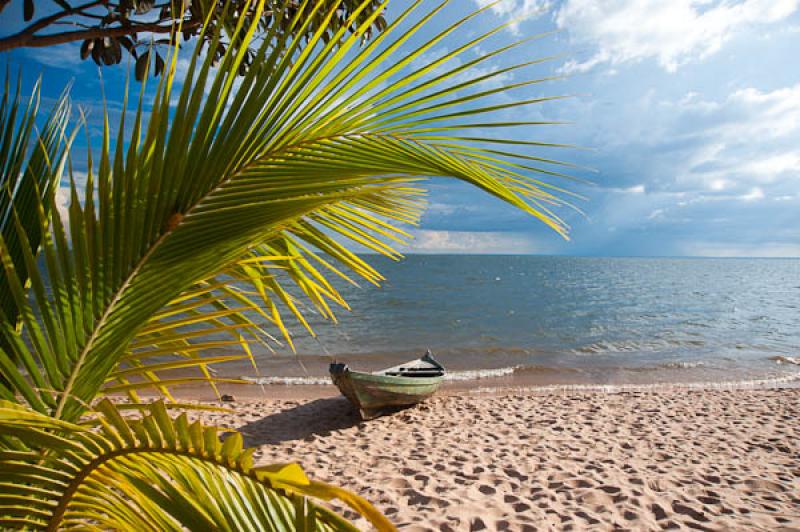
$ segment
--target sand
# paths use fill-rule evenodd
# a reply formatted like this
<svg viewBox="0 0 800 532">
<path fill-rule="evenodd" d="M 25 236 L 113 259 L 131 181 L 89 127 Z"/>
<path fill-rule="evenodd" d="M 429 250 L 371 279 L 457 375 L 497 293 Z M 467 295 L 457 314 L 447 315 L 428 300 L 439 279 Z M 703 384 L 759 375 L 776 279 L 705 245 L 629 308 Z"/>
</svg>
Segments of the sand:
<svg viewBox="0 0 800 532">
<path fill-rule="evenodd" d="M 440 396 L 413 408 L 367 422 L 360 422 L 344 398 L 236 400 L 230 413 L 203 413 L 204 421 L 241 430 L 261 463 L 297 461 L 316 479 L 336 483 L 364 495 L 404 530 L 785 530 L 800 530 L 800 389 L 541 394 L 521 392 Z"/>
</svg>

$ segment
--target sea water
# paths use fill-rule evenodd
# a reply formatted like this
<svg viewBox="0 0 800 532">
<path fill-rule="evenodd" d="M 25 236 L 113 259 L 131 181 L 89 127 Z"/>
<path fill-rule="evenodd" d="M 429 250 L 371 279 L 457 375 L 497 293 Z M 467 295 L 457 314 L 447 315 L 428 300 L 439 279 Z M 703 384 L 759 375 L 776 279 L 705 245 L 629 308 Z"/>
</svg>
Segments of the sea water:
<svg viewBox="0 0 800 532">
<path fill-rule="evenodd" d="M 298 355 L 280 346 L 273 355 L 265 350 L 256 355 L 264 382 L 324 383 L 327 363 L 333 358 L 370 371 L 420 355 L 429 347 L 448 368 L 452 380 L 494 379 L 507 383 L 607 385 L 695 382 L 792 381 L 800 375 L 800 259 L 600 258 L 528 256 L 412 255 L 399 262 L 376 256 L 364 257 L 388 279 L 379 287 L 335 284 L 353 310 L 339 310 L 334 324 L 309 311 L 307 315 L 318 339 L 304 332 L 299 324 L 291 323 Z"/>
</svg>

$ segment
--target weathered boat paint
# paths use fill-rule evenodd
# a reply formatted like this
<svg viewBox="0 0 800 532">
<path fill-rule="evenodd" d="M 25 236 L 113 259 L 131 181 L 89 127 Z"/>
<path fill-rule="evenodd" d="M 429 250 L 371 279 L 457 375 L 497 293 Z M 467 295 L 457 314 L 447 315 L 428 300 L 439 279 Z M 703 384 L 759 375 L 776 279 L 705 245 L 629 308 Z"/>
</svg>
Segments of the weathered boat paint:
<svg viewBox="0 0 800 532">
<path fill-rule="evenodd" d="M 419 360 L 375 373 L 365 373 L 352 371 L 346 364 L 338 363 L 331 363 L 330 372 L 333 382 L 340 390 L 358 409 L 362 419 L 371 419 L 379 415 L 389 408 L 414 405 L 426 399 L 435 393 L 443 381 L 445 372 L 443 367 L 427 352 L 424 357 Z M 414 367 L 421 362 L 434 365 L 442 372 L 437 376 L 407 376 L 387 375 L 382 373 L 388 371 L 395 371 L 406 366 Z"/>
</svg>

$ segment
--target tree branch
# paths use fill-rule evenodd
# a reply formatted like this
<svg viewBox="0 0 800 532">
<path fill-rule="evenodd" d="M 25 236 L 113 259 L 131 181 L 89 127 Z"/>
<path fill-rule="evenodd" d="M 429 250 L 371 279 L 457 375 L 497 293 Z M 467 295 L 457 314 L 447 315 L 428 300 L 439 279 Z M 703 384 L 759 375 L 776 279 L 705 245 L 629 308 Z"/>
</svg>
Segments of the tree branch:
<svg viewBox="0 0 800 532">
<path fill-rule="evenodd" d="M 102 4 L 102 0 L 95 0 L 77 7 L 71 7 L 62 11 L 41 19 L 30 25 L 18 33 L 2 39 L 1 41 L 18 38 L 23 41 L 26 36 L 32 36 L 38 31 L 65 17 L 77 14 L 82 11 L 96 6 Z"/>
<path fill-rule="evenodd" d="M 92 28 L 85 30 L 42 35 L 19 33 L 0 40 L 0 52 L 22 47 L 44 47 L 71 42 L 108 37 L 117 37 L 129 35 L 139 32 L 150 32 L 158 34 L 170 33 L 178 27 L 177 23 L 164 26 L 157 23 L 140 23 L 126 27 Z M 201 25 L 202 21 L 184 22 L 180 29 L 193 29 Z"/>
</svg>

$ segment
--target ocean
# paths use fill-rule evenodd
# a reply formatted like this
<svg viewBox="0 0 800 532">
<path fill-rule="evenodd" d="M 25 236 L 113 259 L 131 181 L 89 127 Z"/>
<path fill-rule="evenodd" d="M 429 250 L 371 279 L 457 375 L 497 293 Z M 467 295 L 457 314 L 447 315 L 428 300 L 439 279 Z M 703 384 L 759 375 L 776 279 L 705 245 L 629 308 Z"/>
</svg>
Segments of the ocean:
<svg viewBox="0 0 800 532">
<path fill-rule="evenodd" d="M 480 381 L 487 385 L 604 385 L 711 382 L 793 381 L 800 377 L 800 259 L 611 258 L 520 256 L 411 255 L 398 263 L 375 255 L 367 258 L 388 279 L 379 287 L 336 284 L 353 310 L 337 312 L 338 324 L 308 314 L 318 339 L 304 333 L 300 324 L 292 323 L 298 355 L 284 347 L 256 353 L 262 382 L 294 384 L 326 382 L 326 366 L 331 359 L 347 362 L 354 368 L 372 370 L 404 361 L 431 349 L 456 381 Z M 254 373 L 243 367 L 224 370 L 252 378 Z"/>
</svg>

